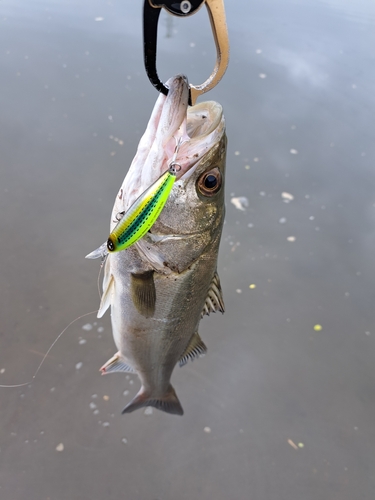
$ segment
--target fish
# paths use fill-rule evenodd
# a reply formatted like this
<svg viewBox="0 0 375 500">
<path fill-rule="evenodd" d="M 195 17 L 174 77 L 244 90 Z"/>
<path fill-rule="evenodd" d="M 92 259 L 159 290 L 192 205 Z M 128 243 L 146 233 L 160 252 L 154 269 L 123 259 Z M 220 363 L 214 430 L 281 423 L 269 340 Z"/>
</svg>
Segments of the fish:
<svg viewBox="0 0 375 500">
<path fill-rule="evenodd" d="M 93 258 L 105 255 L 102 298 L 97 316 L 101 318 L 110 307 L 113 337 L 118 351 L 100 368 L 102 375 L 117 372 L 138 374 L 141 389 L 123 410 L 124 414 L 149 406 L 170 414 L 182 415 L 184 411 L 171 382 L 172 372 L 177 364 L 182 366 L 206 353 L 207 349 L 197 330 L 202 317 L 217 311 L 224 312 L 224 304 L 217 266 L 218 253 L 225 213 L 224 193 L 226 149 L 225 121 L 221 105 L 213 100 L 188 107 L 189 90 L 187 78 L 182 74 L 167 80 L 168 96 L 159 95 L 145 132 L 140 141 L 137 152 L 115 200 L 111 218 L 111 232 L 116 227 L 118 214 L 125 213 L 138 197 L 168 169 L 174 160 L 176 165 L 176 178 L 164 207 L 151 229 L 142 238 L 124 250 L 108 253 L 105 243 L 86 257 Z"/>
</svg>

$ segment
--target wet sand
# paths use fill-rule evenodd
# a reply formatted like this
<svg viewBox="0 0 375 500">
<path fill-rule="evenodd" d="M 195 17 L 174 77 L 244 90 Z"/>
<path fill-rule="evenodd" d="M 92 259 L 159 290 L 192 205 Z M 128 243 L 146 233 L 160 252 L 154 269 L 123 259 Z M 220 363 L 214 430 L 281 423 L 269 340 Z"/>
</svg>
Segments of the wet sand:
<svg viewBox="0 0 375 500">
<path fill-rule="evenodd" d="M 307 500 L 372 500 L 374 493 L 375 396 L 374 392 L 375 318 L 374 298 L 375 196 L 374 153 L 374 41 L 375 9 L 370 1 L 226 2 L 231 45 L 231 62 L 223 81 L 206 97 L 222 103 L 227 121 L 228 148 L 226 189 L 227 213 L 220 254 L 219 273 L 223 287 L 227 313 L 203 319 L 199 331 L 209 349 L 206 357 L 175 371 L 171 379 L 186 413 L 182 418 L 148 410 L 122 416 L 121 410 L 137 391 L 140 383 L 135 376 L 119 374 L 101 378 L 99 368 L 115 351 L 108 314 L 98 321 L 94 314 L 76 321 L 56 344 L 32 385 L 0 391 L 0 499 L 5 500 L 128 499 L 151 500 L 198 499 Z M 99 307 L 97 284 L 99 264 L 83 258 L 106 239 L 113 200 L 131 161 L 157 97 L 143 70 L 141 2 L 7 0 L 0 5 L 1 87 L 0 140 L 0 280 L 0 385 L 28 382 L 49 346 L 69 321 Z M 204 9 L 185 21 L 163 15 L 160 21 L 158 67 L 162 79 L 183 71 L 195 85 L 204 81 L 216 60 L 207 14 Z M 240 210 L 230 200 L 245 196 L 249 203 Z"/>
</svg>

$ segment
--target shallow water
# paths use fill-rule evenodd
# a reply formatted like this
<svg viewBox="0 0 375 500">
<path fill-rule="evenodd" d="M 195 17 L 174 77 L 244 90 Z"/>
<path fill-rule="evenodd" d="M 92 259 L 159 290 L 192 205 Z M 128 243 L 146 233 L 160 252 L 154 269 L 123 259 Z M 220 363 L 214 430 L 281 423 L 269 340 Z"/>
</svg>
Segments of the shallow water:
<svg viewBox="0 0 375 500">
<path fill-rule="evenodd" d="M 375 396 L 374 391 L 375 315 L 374 303 L 375 189 L 374 161 L 375 9 L 372 1 L 271 1 L 226 2 L 231 45 L 231 62 L 223 81 L 207 97 L 223 104 L 229 137 L 227 167 L 227 210 L 219 266 L 227 313 L 202 320 L 200 332 L 210 351 L 206 357 L 174 372 L 173 383 L 186 412 L 183 419 L 147 410 L 121 417 L 121 410 L 140 387 L 136 377 L 120 375 L 101 377 L 98 368 L 115 352 L 108 315 L 98 321 L 93 314 L 76 322 L 56 344 L 32 386 L 0 390 L 0 498 L 6 500 L 47 500 L 121 498 L 160 500 L 184 499 L 325 500 L 373 499 L 374 487 Z M 0 384 L 16 384 L 29 380 L 54 338 L 73 318 L 98 308 L 97 275 L 99 264 L 83 258 L 106 238 L 113 199 L 130 163 L 157 96 L 145 75 L 142 57 L 141 3 L 91 0 L 5 0 L 0 5 L 1 132 L 0 179 L 0 279 Z M 182 71 L 197 85 L 208 76 L 214 63 L 214 48 L 205 9 L 187 20 L 161 16 L 158 68 L 163 79 Z M 240 211 L 230 200 L 240 197 L 248 198 Z"/>
</svg>

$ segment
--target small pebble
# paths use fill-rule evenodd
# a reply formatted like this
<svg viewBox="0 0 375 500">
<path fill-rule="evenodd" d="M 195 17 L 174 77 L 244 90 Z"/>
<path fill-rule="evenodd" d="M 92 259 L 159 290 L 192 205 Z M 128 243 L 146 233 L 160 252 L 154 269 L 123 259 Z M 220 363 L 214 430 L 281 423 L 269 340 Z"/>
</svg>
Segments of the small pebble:
<svg viewBox="0 0 375 500">
<path fill-rule="evenodd" d="M 153 408 L 151 407 L 146 407 L 146 409 L 144 411 L 144 415 L 147 415 L 148 416 L 153 414 Z"/>
<path fill-rule="evenodd" d="M 304 444 L 300 442 L 299 444 L 298 442 L 298 447 L 300 448 L 304 448 Z"/>
<path fill-rule="evenodd" d="M 256 284 L 250 284 L 249 287 L 251 289 L 255 289 L 256 288 Z"/>
<path fill-rule="evenodd" d="M 282 194 L 281 195 L 284 201 L 287 202 L 294 200 L 294 196 L 291 194 L 287 192 L 282 192 Z"/>
<path fill-rule="evenodd" d="M 130 391 L 129 390 L 125 390 L 123 393 L 124 396 L 130 395 L 129 394 Z"/>
<path fill-rule="evenodd" d="M 93 326 L 89 323 L 88 323 L 82 326 L 82 328 L 83 330 L 88 331 L 92 330 Z"/>
<path fill-rule="evenodd" d="M 103 21 L 104 19 L 105 18 L 98 16 L 100 17 L 95 17 L 94 21 L 95 20 L 97 22 Z"/>
<path fill-rule="evenodd" d="M 288 220 L 284 217 L 283 217 L 279 219 L 279 223 L 282 224 L 286 223 L 287 221 Z"/>
<path fill-rule="evenodd" d="M 235 153 L 234 153 L 237 157 L 238 155 L 239 157 L 240 153 L 239 151 L 235 151 Z"/>
<path fill-rule="evenodd" d="M 5 368 L 3 368 L 0 370 L 0 374 L 3 374 L 5 372 Z"/>
<path fill-rule="evenodd" d="M 316 324 L 315 326 L 314 324 L 314 330 L 316 331 L 320 331 L 322 330 L 322 326 L 320 324 Z"/>
<path fill-rule="evenodd" d="M 290 149 L 290 153 L 295 155 L 298 154 L 298 150 L 294 149 Z"/>
<path fill-rule="evenodd" d="M 98 327 L 97 331 L 98 333 L 102 333 L 104 331 L 104 327 L 100 326 L 101 327 Z"/>
<path fill-rule="evenodd" d="M 204 427 L 204 432 L 209 433 L 211 433 L 211 428 L 209 427 Z"/>
<path fill-rule="evenodd" d="M 293 236 L 289 236 L 288 238 L 287 236 L 287 241 L 291 242 L 295 242 L 296 238 Z"/>
<path fill-rule="evenodd" d="M 242 290 L 240 289 L 236 289 L 236 292 L 239 294 L 243 293 L 242 292 Z"/>
<path fill-rule="evenodd" d="M 109 396 L 108 395 L 104 395 L 103 398 L 103 400 L 108 401 L 109 400 Z"/>
<path fill-rule="evenodd" d="M 83 364 L 82 362 L 78 362 L 75 366 L 76 370 L 78 370 L 82 368 Z"/>
<path fill-rule="evenodd" d="M 127 442 L 128 442 L 126 438 L 122 438 L 122 440 L 121 440 L 123 444 L 127 444 Z"/>
<path fill-rule="evenodd" d="M 99 414 L 99 410 L 97 409 L 93 411 L 94 416 L 95 415 L 98 415 Z"/>
<path fill-rule="evenodd" d="M 82 345 L 86 344 L 87 340 L 85 339 L 80 339 L 79 342 L 80 345 Z"/>
<path fill-rule="evenodd" d="M 110 423 L 106 421 L 107 422 L 103 422 L 102 426 L 105 427 L 109 427 L 110 425 Z"/>
<path fill-rule="evenodd" d="M 90 409 L 94 410 L 98 407 L 97 406 L 95 403 L 91 402 L 90 401 L 90 406 L 89 404 Z"/>
<path fill-rule="evenodd" d="M 259 78 L 264 79 L 268 76 L 264 73 L 260 73 L 259 76 Z"/>
<path fill-rule="evenodd" d="M 64 450 L 64 444 L 62 443 L 58 444 L 56 447 L 56 451 L 61 452 Z"/>
<path fill-rule="evenodd" d="M 95 399 L 99 396 L 97 394 L 93 394 L 91 397 L 93 399 Z"/>
<path fill-rule="evenodd" d="M 242 196 L 240 197 L 233 197 L 231 200 L 231 202 L 238 210 L 245 211 L 246 209 L 249 205 L 248 199 L 246 197 Z"/>
</svg>

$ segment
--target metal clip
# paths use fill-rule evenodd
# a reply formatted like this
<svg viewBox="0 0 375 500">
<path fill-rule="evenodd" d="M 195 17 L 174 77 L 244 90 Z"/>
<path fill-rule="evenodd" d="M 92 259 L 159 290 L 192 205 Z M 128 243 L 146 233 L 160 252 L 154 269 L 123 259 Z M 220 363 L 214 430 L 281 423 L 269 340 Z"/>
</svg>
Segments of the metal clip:
<svg viewBox="0 0 375 500">
<path fill-rule="evenodd" d="M 157 27 L 162 6 L 170 13 L 177 16 L 184 17 L 194 14 L 205 3 L 209 16 L 216 46 L 217 56 L 216 64 L 210 77 L 203 83 L 199 85 L 190 84 L 189 101 L 189 105 L 194 105 L 198 96 L 210 90 L 215 87 L 225 73 L 229 59 L 229 45 L 224 6 L 224 0 L 182 0 L 180 3 L 175 0 L 166 0 L 162 1 L 152 0 L 145 0 L 144 5 L 143 25 L 144 47 L 144 60 L 146 72 L 153 86 L 160 92 L 167 95 L 168 89 L 160 80 L 157 73 L 156 64 L 157 38 Z"/>
</svg>

